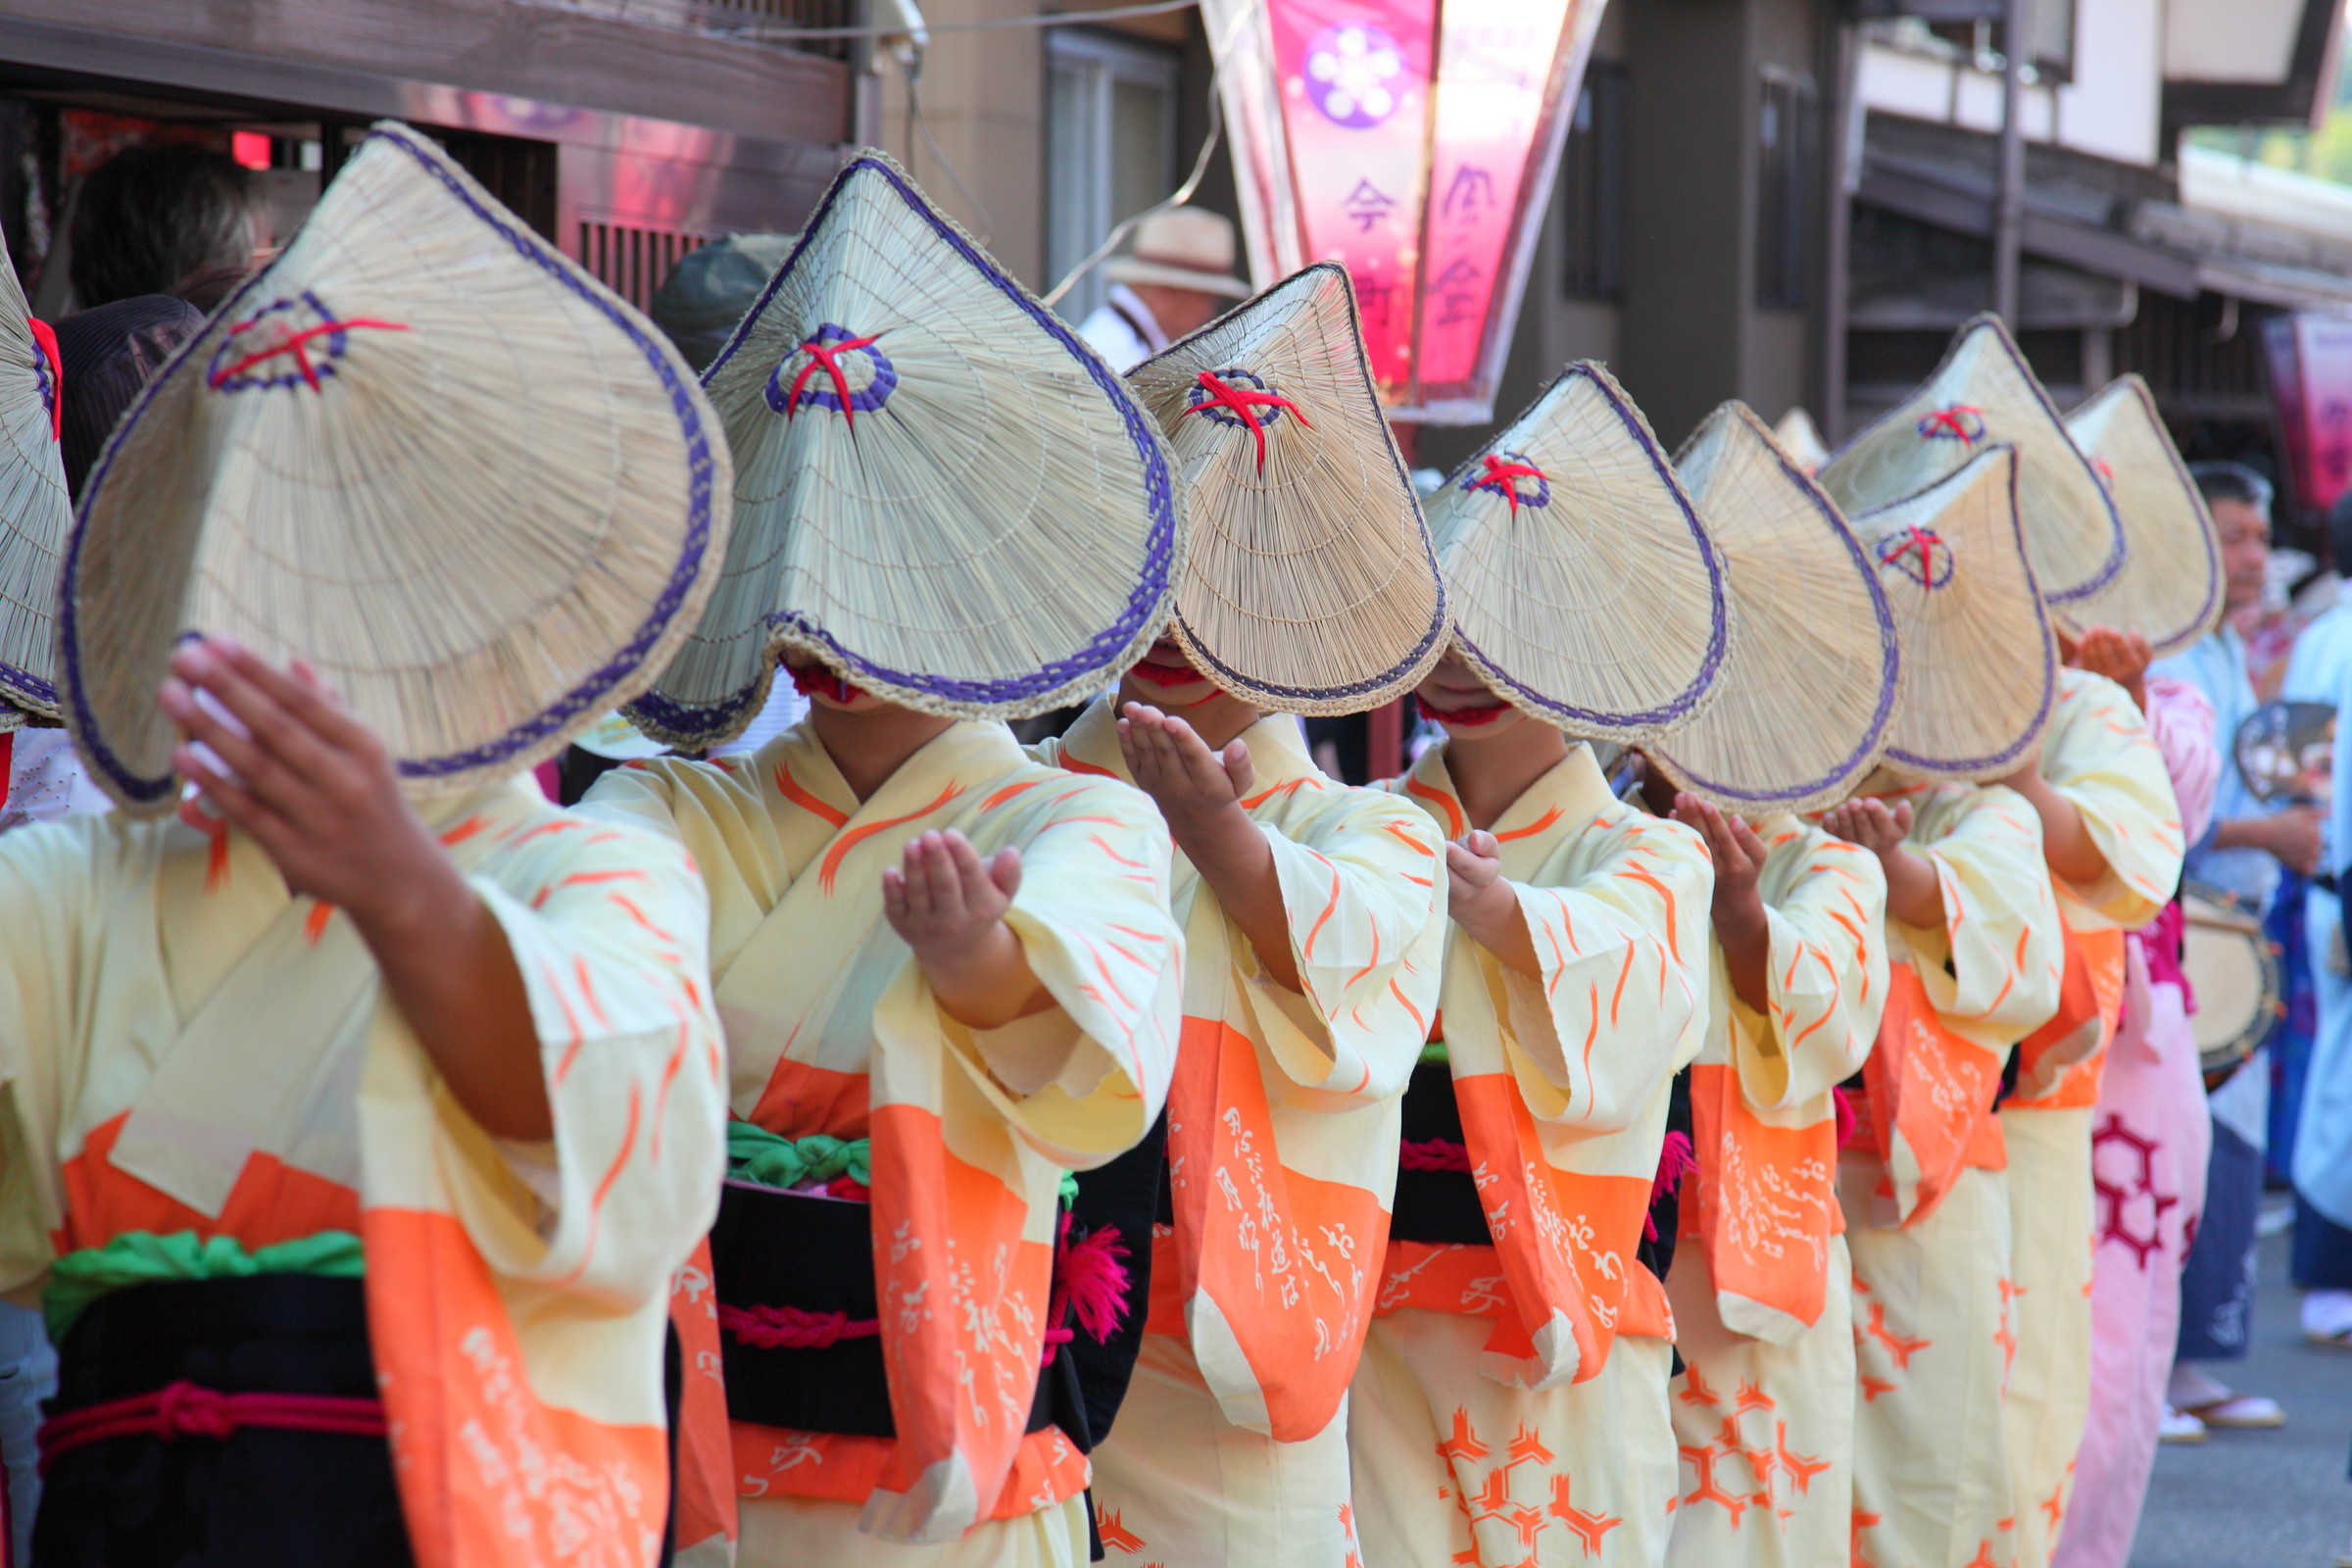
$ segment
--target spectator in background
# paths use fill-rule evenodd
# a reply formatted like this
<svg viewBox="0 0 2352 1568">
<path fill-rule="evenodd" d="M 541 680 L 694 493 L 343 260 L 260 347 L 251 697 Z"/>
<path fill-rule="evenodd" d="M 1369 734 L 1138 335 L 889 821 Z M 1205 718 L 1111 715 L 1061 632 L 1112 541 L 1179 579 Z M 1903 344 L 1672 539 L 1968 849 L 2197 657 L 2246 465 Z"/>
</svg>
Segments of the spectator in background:
<svg viewBox="0 0 2352 1568">
<path fill-rule="evenodd" d="M 2308 950 L 2318 996 L 2318 1036 L 2301 1081 L 2291 1158 L 2297 1200 L 2292 1260 L 2293 1281 L 2306 1292 L 2301 1310 L 2303 1335 L 2315 1343 L 2352 1348 L 2352 976 L 2347 970 L 2340 889 L 2352 834 L 2346 791 L 2352 778 L 2339 775 L 2324 864 L 2336 886 L 2312 885 L 2307 894 Z M 2314 618 L 2298 638 L 2281 694 L 2289 700 L 2328 703 L 2341 712 L 2352 700 L 2352 599 L 2339 592 L 2336 603 Z M 2352 490 L 2330 508 L 2328 522 L 2331 557 L 2338 574 L 2352 570 Z"/>
<path fill-rule="evenodd" d="M 2202 692 L 2217 713 L 2216 743 L 2224 760 L 2212 826 L 2188 854 L 2186 875 L 2236 897 L 2251 913 L 2267 914 L 2279 886 L 2281 864 L 2308 875 L 2320 859 L 2323 814 L 2315 806 L 2268 812 L 2248 789 L 2234 762 L 2232 744 L 2239 726 L 2256 707 L 2245 643 L 2231 618 L 2263 604 L 2269 567 L 2272 487 L 2260 474 L 2236 463 L 2200 463 L 2189 470 L 2213 516 L 2220 539 L 2226 582 L 2224 622 L 2206 639 L 2155 666 L 2156 672 L 2185 680 Z M 2201 1437 L 2202 1426 L 2276 1426 L 2284 1419 L 2277 1401 L 2261 1396 L 2239 1396 L 2197 1364 L 2242 1359 L 2250 1346 L 2256 1237 L 2269 1106 L 2269 1063 L 2259 1052 L 2209 1098 L 2213 1133 L 2205 1212 L 2182 1272 L 2180 1339 L 2171 1385 L 2167 1437 L 2179 1441 Z"/>
<path fill-rule="evenodd" d="M 127 148 L 90 173 L 79 188 L 71 230 L 69 270 L 77 303 L 85 311 L 140 295 L 172 294 L 186 288 L 199 310 L 211 310 L 251 268 L 259 242 L 251 175 L 225 155 L 183 143 Z"/>
<path fill-rule="evenodd" d="M 1123 373 L 1204 325 L 1252 292 L 1235 273 L 1236 238 L 1233 221 L 1215 213 L 1184 206 L 1153 215 L 1136 226 L 1133 255 L 1111 257 L 1101 266 L 1102 276 L 1111 284 L 1106 303 L 1086 318 L 1078 332 L 1114 371 Z"/>
<path fill-rule="evenodd" d="M 197 333 L 205 318 L 203 311 L 186 301 L 156 292 L 123 299 L 68 317 L 57 327 L 63 393 L 60 439 L 69 489 L 78 503 L 85 478 L 119 418 L 174 351 Z"/>
</svg>

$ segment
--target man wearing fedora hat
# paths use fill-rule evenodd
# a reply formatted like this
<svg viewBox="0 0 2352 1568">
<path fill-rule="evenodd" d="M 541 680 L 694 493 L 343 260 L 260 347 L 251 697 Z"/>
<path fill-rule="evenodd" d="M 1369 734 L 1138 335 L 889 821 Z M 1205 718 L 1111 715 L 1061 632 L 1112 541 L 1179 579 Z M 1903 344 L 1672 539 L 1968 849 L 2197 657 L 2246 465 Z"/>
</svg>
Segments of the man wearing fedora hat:
<svg viewBox="0 0 2352 1568">
<path fill-rule="evenodd" d="M 1115 370 L 1122 373 L 1201 327 L 1223 312 L 1229 302 L 1249 298 L 1250 288 L 1234 274 L 1236 240 L 1233 221 L 1215 213 L 1181 207 L 1152 216 L 1138 226 L 1133 254 L 1113 257 L 1102 266 L 1102 276 L 1112 285 L 1106 303 L 1091 314 L 1079 328 L 1080 335 Z"/>
</svg>

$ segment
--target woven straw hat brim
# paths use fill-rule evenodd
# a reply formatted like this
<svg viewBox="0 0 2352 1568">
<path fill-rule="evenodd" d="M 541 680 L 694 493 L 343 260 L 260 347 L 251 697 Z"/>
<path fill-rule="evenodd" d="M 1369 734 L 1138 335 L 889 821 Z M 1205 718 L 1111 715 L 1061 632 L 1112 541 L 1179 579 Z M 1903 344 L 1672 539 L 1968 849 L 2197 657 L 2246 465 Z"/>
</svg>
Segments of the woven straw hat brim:
<svg viewBox="0 0 2352 1568">
<path fill-rule="evenodd" d="M 385 744 L 407 785 L 418 794 L 460 791 L 527 767 L 638 690 L 695 621 L 726 539 L 727 456 L 710 407 L 661 331 L 508 213 L 423 136 L 386 122 L 353 155 L 293 241 L 169 362 L 125 416 L 95 466 L 62 573 L 59 653 L 68 719 L 91 775 L 129 812 L 170 810 L 174 728 L 153 699 L 174 643 L 188 633 L 233 634 L 270 660 L 308 659 Z"/>
<path fill-rule="evenodd" d="M 1831 455 L 1808 412 L 1803 407 L 1790 407 L 1771 432 L 1775 440 L 1791 462 L 1809 475 L 1816 473 L 1830 461 Z"/>
<path fill-rule="evenodd" d="M 1573 364 L 1529 409 L 1452 474 L 1428 504 L 1462 653 L 1494 691 L 1532 715 L 1578 735 L 1629 744 L 1648 741 L 1701 713 L 1714 695 L 1733 638 L 1721 555 L 1644 417 L 1602 367 Z"/>
<path fill-rule="evenodd" d="M 1157 285 L 1200 292 L 1236 300 L 1247 299 L 1250 292 L 1247 283 L 1237 277 L 1131 256 L 1110 258 L 1102 265 L 1101 270 L 1104 280 L 1116 283 Z"/>
<path fill-rule="evenodd" d="M 2067 428 L 2108 486 L 2129 544 L 2123 568 L 2105 588 L 2063 607 L 2061 617 L 2073 629 L 2102 624 L 2138 633 L 2160 658 L 2195 644 L 2219 624 L 2225 593 L 2219 540 L 2209 513 L 2139 375 L 2122 376 L 2066 416 Z"/>
<path fill-rule="evenodd" d="M 1374 391 L 1347 272 L 1331 263 L 1303 270 L 1128 372 L 1128 383 L 1164 432 L 1183 479 L 1191 546 L 1175 601 L 1177 640 L 1211 682 L 1260 708 L 1308 715 L 1365 711 L 1411 690 L 1444 655 L 1447 608 L 1420 505 Z"/>
<path fill-rule="evenodd" d="M 2122 570 L 2126 546 L 2115 506 L 1999 318 L 1985 314 L 1963 325 L 1936 370 L 1908 398 L 1838 451 L 1816 476 L 1848 517 L 1914 494 L 1956 471 L 1993 443 L 2013 445 L 2019 453 L 2019 504 L 2035 572 L 2048 605 L 2057 612 L 2103 589 Z"/>
<path fill-rule="evenodd" d="M 32 320 L 4 244 L 0 244 L 0 733 L 18 726 L 23 712 L 53 719 L 60 716 L 55 679 L 55 606 L 58 571 L 72 520 L 60 440 L 61 382 L 53 339 Z"/>
<path fill-rule="evenodd" d="M 1680 475 L 1724 559 L 1736 640 L 1706 710 L 1650 747 L 1649 754 L 1678 785 L 1724 809 L 1749 813 L 1815 810 L 1838 803 L 1875 766 L 1892 735 L 1903 670 L 1893 615 L 1875 564 L 1836 508 L 1746 407 L 1734 401 L 1717 409 L 1677 455 Z"/>
<path fill-rule="evenodd" d="M 1849 519 L 1854 532 L 1874 559 L 1897 626 L 1904 687 L 1885 763 L 1897 772 L 1936 780 L 1980 781 L 2010 775 L 2033 754 L 2049 722 L 2057 690 L 2057 655 L 2017 515 L 2018 459 L 2005 444 L 1982 453 L 1953 474 L 1916 495 Z"/>
<path fill-rule="evenodd" d="M 948 716 L 1016 717 L 1089 699 L 1136 660 L 1163 628 L 1184 550 L 1175 473 L 1154 424 L 1102 361 L 943 215 L 888 157 L 868 151 L 839 174 L 796 246 L 703 378 L 735 453 L 735 533 L 721 582 L 694 635 L 630 714 L 645 731 L 678 746 L 708 746 L 735 736 L 761 709 L 782 646 L 808 649 L 844 679 L 901 705 Z"/>
</svg>

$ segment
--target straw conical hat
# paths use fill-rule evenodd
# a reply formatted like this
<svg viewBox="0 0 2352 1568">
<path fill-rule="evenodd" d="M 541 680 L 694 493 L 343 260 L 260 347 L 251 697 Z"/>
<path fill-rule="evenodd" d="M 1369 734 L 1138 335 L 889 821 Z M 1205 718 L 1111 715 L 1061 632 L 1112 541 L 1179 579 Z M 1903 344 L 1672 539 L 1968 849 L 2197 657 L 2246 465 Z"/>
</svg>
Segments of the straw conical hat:
<svg viewBox="0 0 2352 1568">
<path fill-rule="evenodd" d="M 2037 580 L 2053 612 L 2065 615 L 2073 603 L 2098 592 L 2121 571 L 2126 547 L 2115 508 L 1999 318 L 1985 314 L 1963 325 L 1936 372 L 1906 400 L 1845 446 L 1817 474 L 1823 487 L 1850 516 L 1915 493 L 1959 469 L 1992 443 L 2011 444 L 2018 449 L 2020 511 Z"/>
<path fill-rule="evenodd" d="M 1717 408 L 1677 456 L 1681 477 L 1725 561 L 1737 643 L 1706 711 L 1650 748 L 1650 755 L 1680 786 L 1726 809 L 1750 813 L 1814 810 L 1837 803 L 1875 765 L 1892 734 L 1901 666 L 1892 613 L 1876 565 L 1833 505 L 1746 407 L 1734 401 Z"/>
<path fill-rule="evenodd" d="M 2106 587 L 2068 606 L 2065 618 L 2079 626 L 2102 624 L 2139 633 L 2160 658 L 2198 642 L 2219 622 L 2224 597 L 2219 542 L 2205 503 L 2187 472 L 2141 377 L 2128 373 L 2065 416 L 2067 428 L 2110 491 L 2129 545 L 2123 568 Z"/>
<path fill-rule="evenodd" d="M 56 345 L 45 324 L 32 319 L 4 244 L 0 244 L 0 734 L 22 726 L 27 713 L 52 718 L 59 716 L 54 679 L 54 603 L 58 564 L 72 521 L 60 443 L 61 385 Z"/>
<path fill-rule="evenodd" d="M 1817 473 L 1830 460 L 1831 455 L 1814 421 L 1806 410 L 1800 406 L 1793 406 L 1787 411 L 1772 432 L 1775 441 L 1793 464 L 1809 475 Z"/>
<path fill-rule="evenodd" d="M 1899 771 L 1925 777 L 1967 781 L 1998 778 L 2014 772 L 2034 751 L 2046 727 L 2055 698 L 2057 660 L 2017 514 L 2019 460 L 2005 444 L 1982 453 L 1954 473 L 1920 493 L 1849 519 L 1853 530 L 1874 558 L 1896 622 L 1905 687 L 1885 760 Z"/>
<path fill-rule="evenodd" d="M 1463 653 L 1494 691 L 1531 714 L 1577 734 L 1623 743 L 1644 742 L 1698 713 L 1712 695 L 1732 640 L 1721 558 L 1642 415 L 1599 365 L 1573 364 L 1530 409 L 1451 475 L 1428 505 Z"/>
<path fill-rule="evenodd" d="M 186 633 L 234 634 L 269 660 L 309 659 L 382 740 L 411 786 L 423 793 L 466 788 L 526 767 L 636 692 L 695 620 L 725 541 L 728 464 L 710 410 L 661 331 L 509 214 L 425 138 L 386 122 L 353 155 L 292 243 L 190 339 L 133 404 L 93 468 L 61 581 L 60 662 L 68 718 L 91 773 L 127 810 L 168 810 L 174 729 L 153 699 L 173 644 Z"/>
<path fill-rule="evenodd" d="M 1446 604 L 1416 495 L 1373 391 L 1348 274 L 1334 264 L 1304 269 L 1127 374 L 1130 385 L 1165 433 L 1185 480 L 1191 554 L 1176 596 L 1176 635 L 1196 664 L 1219 686 L 1262 708 L 1307 715 L 1367 710 L 1412 688 L 1443 655 Z"/>
<path fill-rule="evenodd" d="M 1157 433 L 1113 373 L 941 213 L 888 157 L 868 151 L 841 172 L 795 248 L 703 378 L 736 454 L 735 537 L 721 584 L 694 637 L 631 713 L 642 729 L 673 744 L 699 747 L 731 738 L 761 710 L 782 644 L 808 649 L 850 683 L 922 711 L 977 717 L 1025 715 L 1090 697 L 1136 659 L 1163 627 L 1181 545 L 1172 474 Z"/>
</svg>

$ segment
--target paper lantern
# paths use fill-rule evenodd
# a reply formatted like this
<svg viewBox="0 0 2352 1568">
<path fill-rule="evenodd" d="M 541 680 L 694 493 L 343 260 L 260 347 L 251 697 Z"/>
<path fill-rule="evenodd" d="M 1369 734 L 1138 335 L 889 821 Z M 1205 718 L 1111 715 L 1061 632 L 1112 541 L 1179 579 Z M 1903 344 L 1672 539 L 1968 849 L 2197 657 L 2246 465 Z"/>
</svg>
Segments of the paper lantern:
<svg viewBox="0 0 2352 1568">
<path fill-rule="evenodd" d="M 1374 375 L 1393 418 L 1441 423 L 1487 423 L 1568 125 L 1603 0 L 1202 0 L 1203 16 L 1219 68 L 1252 278 L 1261 289 L 1312 262 L 1339 261 L 1353 277 Z"/>
</svg>

